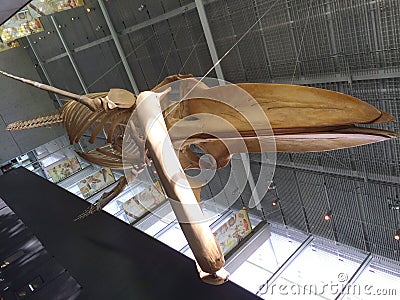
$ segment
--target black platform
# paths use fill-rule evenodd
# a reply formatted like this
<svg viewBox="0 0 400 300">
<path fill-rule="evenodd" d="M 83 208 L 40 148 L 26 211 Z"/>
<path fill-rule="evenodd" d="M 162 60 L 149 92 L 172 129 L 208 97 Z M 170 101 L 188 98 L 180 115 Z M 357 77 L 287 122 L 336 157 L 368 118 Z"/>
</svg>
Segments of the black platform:
<svg viewBox="0 0 400 300">
<path fill-rule="evenodd" d="M 23 168 L 19 168 L 0 177 L 0 196 L 24 223 L 38 238 L 47 250 L 68 272 L 79 284 L 82 288 L 77 299 L 241 299 L 260 299 L 234 283 L 228 282 L 220 286 L 207 285 L 199 279 L 193 261 L 151 237 L 104 212 L 98 213 L 82 221 L 72 222 L 89 204 L 78 197 L 70 193 Z M 0 250 L 4 245 L 2 240 Z"/>
</svg>

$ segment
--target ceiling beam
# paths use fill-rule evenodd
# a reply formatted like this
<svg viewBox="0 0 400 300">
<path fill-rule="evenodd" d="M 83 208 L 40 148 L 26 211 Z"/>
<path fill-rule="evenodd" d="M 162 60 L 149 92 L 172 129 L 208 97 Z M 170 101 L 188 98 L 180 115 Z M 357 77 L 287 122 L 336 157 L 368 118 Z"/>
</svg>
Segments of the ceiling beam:
<svg viewBox="0 0 400 300">
<path fill-rule="evenodd" d="M 195 0 L 197 10 L 206 40 L 207 44 L 214 66 L 217 76 L 218 80 L 224 80 L 224 77 L 218 56 L 216 48 L 214 41 L 208 21 L 203 2 L 203 0 Z"/>
<path fill-rule="evenodd" d="M 120 57 L 125 70 L 129 79 L 131 85 L 135 94 L 138 95 L 139 93 L 139 89 L 133 75 L 129 64 L 126 58 L 126 56 L 120 42 L 116 31 L 113 25 L 110 17 L 106 7 L 103 0 L 98 0 L 98 2 L 106 22 L 111 34 L 113 40 Z"/>
<path fill-rule="evenodd" d="M 193 3 L 188 4 L 170 11 L 163 14 L 140 23 L 127 28 L 116 34 L 120 37 L 140 30 L 147 27 L 158 23 L 172 18 L 183 14 L 189 11 L 196 9 L 196 5 L 193 1 Z M 83 45 L 73 49 L 73 52 L 79 52 L 112 40 L 114 38 L 110 35 L 99 39 Z M 62 53 L 58 55 L 47 59 L 46 58 L 45 63 L 52 62 L 67 56 L 67 53 Z M 217 0 L 206 0 L 205 4 L 211 3 Z"/>
<path fill-rule="evenodd" d="M 225 85 L 225 81 L 222 69 L 220 64 L 220 60 L 218 56 L 216 48 L 206 14 L 204 6 L 203 0 L 195 0 L 196 6 L 205 37 L 206 37 L 206 42 L 212 59 L 218 80 L 221 85 Z M 262 198 L 259 196 L 254 179 L 250 169 L 250 160 L 247 154 L 241 153 L 240 156 L 246 176 L 246 179 L 252 192 L 252 194 L 249 203 L 250 208 L 256 207 L 258 210 L 262 210 L 261 202 Z M 232 172 L 242 171 L 240 170 L 233 170 L 235 165 L 232 165 Z"/>
<path fill-rule="evenodd" d="M 400 183 L 400 178 L 393 176 L 385 176 L 385 179 L 379 178 L 380 174 L 368 174 L 368 177 L 365 177 L 366 175 L 359 174 L 359 172 L 351 170 L 341 169 L 338 168 L 334 169 L 327 169 L 326 167 L 322 167 L 322 168 L 318 165 L 301 165 L 293 163 L 289 163 L 281 161 L 277 161 L 276 166 L 282 168 L 286 168 L 290 169 L 297 170 L 319 174 L 324 175 L 329 175 L 334 177 L 349 178 L 355 180 L 374 183 L 391 186 L 398 187 Z"/>
<path fill-rule="evenodd" d="M 35 57 L 37 62 L 41 69 L 47 81 L 50 86 L 53 86 L 53 83 L 47 71 L 34 46 L 29 37 L 28 35 L 26 38 L 29 45 Z M 54 95 L 59 106 L 60 108 L 62 105 L 59 95 L 54 93 Z"/>
<path fill-rule="evenodd" d="M 303 85 L 312 84 L 326 83 L 345 82 L 364 81 L 371 80 L 375 80 L 395 78 L 400 78 L 400 72 L 398 68 L 386 68 L 384 69 L 380 69 L 374 70 L 374 73 L 358 72 L 353 72 L 349 78 L 348 74 L 345 75 L 341 73 L 330 74 L 328 75 L 320 75 L 314 78 L 308 77 L 310 78 L 305 77 L 298 79 L 293 80 L 290 78 L 276 78 L 272 80 L 272 83 L 288 84 L 292 83 L 293 84 Z"/>
<path fill-rule="evenodd" d="M 60 39 L 66 52 L 69 59 L 77 76 L 85 94 L 89 93 L 87 86 L 85 83 L 83 78 L 74 59 L 71 51 L 66 43 L 58 24 L 54 16 L 50 16 L 51 20 Z"/>
</svg>

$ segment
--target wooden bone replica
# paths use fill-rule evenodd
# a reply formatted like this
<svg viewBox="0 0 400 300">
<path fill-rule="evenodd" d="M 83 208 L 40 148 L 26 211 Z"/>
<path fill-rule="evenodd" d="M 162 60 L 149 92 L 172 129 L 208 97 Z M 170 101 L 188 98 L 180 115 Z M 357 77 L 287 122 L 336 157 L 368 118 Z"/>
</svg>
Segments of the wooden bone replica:
<svg viewBox="0 0 400 300">
<path fill-rule="evenodd" d="M 234 152 L 243 152 L 243 148 L 235 146 L 239 142 L 246 145 L 246 152 L 259 152 L 263 150 L 262 143 L 275 143 L 273 151 L 299 152 L 324 151 L 351 147 L 388 140 L 397 136 L 395 132 L 354 126 L 358 124 L 379 124 L 393 121 L 394 117 L 356 98 L 336 92 L 309 87 L 290 85 L 244 83 L 237 85 L 256 100 L 270 122 L 274 137 L 255 134 L 254 128 L 237 116 L 234 107 L 241 105 L 241 109 L 252 113 L 252 107 L 240 102 L 231 86 L 220 86 L 211 88 L 189 76 L 176 75 L 167 77 L 152 90 L 140 93 L 137 98 L 130 92 L 119 89 L 112 89 L 107 93 L 98 93 L 81 96 L 2 72 L 6 76 L 71 99 L 58 112 L 26 121 L 18 121 L 7 126 L 7 130 L 17 130 L 47 126 L 62 123 L 65 127 L 71 143 L 78 142 L 86 131 L 91 130 L 90 143 L 94 141 L 99 132 L 103 130 L 107 133 L 108 144 L 87 153 L 78 151 L 79 155 L 89 162 L 114 169 L 131 168 L 133 179 L 152 160 L 168 197 L 174 200 L 173 208 L 183 231 L 196 259 L 200 277 L 206 282 L 213 284 L 220 284 L 226 281 L 229 274 L 223 269 L 224 259 L 220 246 L 208 226 L 200 222 L 191 222 L 191 218 L 202 213 L 199 204 L 199 190 L 191 189 L 184 172 L 185 169 L 202 167 L 199 158 L 189 148 L 193 144 L 214 157 L 217 169 L 226 166 Z M 168 84 L 178 80 L 184 81 L 182 92 L 187 96 L 184 101 L 176 102 L 171 109 L 162 111 L 160 101 L 169 94 Z M 84 217 L 102 208 L 125 188 L 127 180 L 122 176 L 113 191 L 104 194 L 99 201 L 79 217 Z M 122 149 L 124 132 L 128 130 L 133 142 L 123 147 L 128 158 L 139 163 L 129 166 L 123 164 Z M 232 137 L 229 132 L 233 128 L 225 127 L 208 118 L 207 113 L 225 119 L 241 136 Z M 238 102 L 232 106 L 214 100 L 222 95 Z M 130 118 L 135 108 L 138 115 L 137 122 L 146 133 L 145 137 Z M 197 134 L 187 138 L 194 127 L 206 130 L 207 134 Z M 178 122 L 181 130 L 167 131 Z M 159 93 L 154 92 L 164 88 L 164 92 Z M 162 159 L 166 154 L 169 159 Z M 160 141 L 165 142 L 161 148 Z M 176 203 L 183 204 L 179 208 Z M 228 152 L 226 144 L 230 145 Z"/>
</svg>

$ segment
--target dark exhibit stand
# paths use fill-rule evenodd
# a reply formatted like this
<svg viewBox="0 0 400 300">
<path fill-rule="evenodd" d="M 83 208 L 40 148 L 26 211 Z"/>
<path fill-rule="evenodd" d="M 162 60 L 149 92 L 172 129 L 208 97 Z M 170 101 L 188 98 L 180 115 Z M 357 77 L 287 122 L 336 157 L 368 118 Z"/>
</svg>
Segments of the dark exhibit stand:
<svg viewBox="0 0 400 300">
<path fill-rule="evenodd" d="M 72 220 L 90 205 L 87 202 L 23 168 L 18 168 L 0 177 L 0 196 L 8 206 L 39 240 L 47 251 L 68 273 L 81 286 L 80 293 L 75 293 L 73 299 L 210 299 L 260 299 L 231 281 L 219 286 L 207 285 L 199 279 L 194 262 L 182 254 L 112 216 L 104 212 L 100 212 L 81 221 L 73 222 Z M 0 251 L 7 245 L 7 240 L 1 240 Z M 52 282 L 43 282 L 44 287 Z M 64 299 L 62 298 L 45 298 L 49 299 Z"/>
</svg>

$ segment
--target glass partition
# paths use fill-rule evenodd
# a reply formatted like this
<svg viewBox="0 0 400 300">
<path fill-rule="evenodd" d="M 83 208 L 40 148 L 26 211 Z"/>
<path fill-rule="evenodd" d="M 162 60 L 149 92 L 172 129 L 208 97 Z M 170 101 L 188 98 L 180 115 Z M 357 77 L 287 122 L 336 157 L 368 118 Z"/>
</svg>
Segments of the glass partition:
<svg viewBox="0 0 400 300">
<path fill-rule="evenodd" d="M 285 262 L 299 247 L 307 238 L 307 235 L 299 232 L 292 232 L 284 229 L 280 230 L 277 228 L 271 227 L 271 237 L 257 249 L 255 251 L 230 277 L 231 280 L 255 294 L 259 289 Z"/>
<path fill-rule="evenodd" d="M 295 259 L 291 262 L 274 282 L 270 282 L 266 288 L 262 297 L 265 299 L 280 299 L 283 297 L 295 297 L 301 299 L 335 299 L 340 293 L 342 289 L 357 270 L 368 254 L 359 253 L 359 257 L 353 257 L 341 255 L 347 251 L 332 243 L 327 247 L 322 244 L 322 240 L 318 238 L 314 238 L 313 242 L 302 250 Z M 338 252 L 332 251 L 336 248 Z"/>
<path fill-rule="evenodd" d="M 400 268 L 398 265 L 396 270 L 391 270 L 383 268 L 375 263 L 378 263 L 375 257 L 371 262 L 354 282 L 352 283 L 344 290 L 342 299 L 348 300 L 375 299 L 399 299 L 400 293 L 399 281 L 400 275 Z"/>
</svg>

